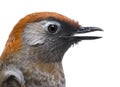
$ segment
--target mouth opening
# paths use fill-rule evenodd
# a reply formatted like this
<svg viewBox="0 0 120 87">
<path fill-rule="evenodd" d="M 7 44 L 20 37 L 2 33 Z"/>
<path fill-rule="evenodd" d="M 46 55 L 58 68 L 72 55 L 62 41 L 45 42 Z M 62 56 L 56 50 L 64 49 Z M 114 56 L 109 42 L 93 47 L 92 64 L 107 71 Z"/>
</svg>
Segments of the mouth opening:
<svg viewBox="0 0 120 87">
<path fill-rule="evenodd" d="M 91 40 L 103 38 L 100 36 L 91 36 L 93 35 L 87 36 L 83 35 L 83 34 L 91 32 L 100 31 L 104 31 L 100 28 L 96 27 L 82 27 L 79 29 L 76 30 L 78 31 L 75 31 L 74 35 L 66 35 L 61 37 L 74 39 L 81 40 Z M 76 36 L 76 35 L 80 35 L 80 36 Z M 82 35 L 83 36 L 81 36 L 81 35 Z"/>
</svg>

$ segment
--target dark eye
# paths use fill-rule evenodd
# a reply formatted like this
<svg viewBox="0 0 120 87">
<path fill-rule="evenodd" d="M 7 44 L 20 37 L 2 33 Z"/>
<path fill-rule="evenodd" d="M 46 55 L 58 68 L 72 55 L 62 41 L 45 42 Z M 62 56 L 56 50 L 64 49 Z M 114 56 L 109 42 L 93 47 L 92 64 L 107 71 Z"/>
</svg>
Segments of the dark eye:
<svg viewBox="0 0 120 87">
<path fill-rule="evenodd" d="M 56 33 L 58 29 L 58 26 L 54 24 L 50 24 L 48 27 L 48 31 L 51 33 Z"/>
</svg>

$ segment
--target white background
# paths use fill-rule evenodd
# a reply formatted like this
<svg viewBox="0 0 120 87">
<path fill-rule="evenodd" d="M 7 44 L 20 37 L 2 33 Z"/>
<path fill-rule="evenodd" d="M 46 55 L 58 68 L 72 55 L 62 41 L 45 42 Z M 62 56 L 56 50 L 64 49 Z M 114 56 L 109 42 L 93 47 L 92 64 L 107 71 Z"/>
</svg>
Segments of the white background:
<svg viewBox="0 0 120 87">
<path fill-rule="evenodd" d="M 100 27 L 105 31 L 103 32 L 97 32 L 92 34 L 95 35 L 102 35 L 103 37 L 102 39 L 90 41 L 83 41 L 73 47 L 73 46 L 68 50 L 64 57 L 63 62 L 64 69 L 66 78 L 66 81 L 67 87 L 120 87 L 120 4 L 119 0 L 0 0 L 0 52 L 1 54 L 9 34 L 13 27 L 18 21 L 20 19 L 26 15 L 30 13 L 44 11 L 52 11 L 60 13 L 69 17 L 79 22 L 81 25 L 86 26 L 95 26 Z"/>
</svg>

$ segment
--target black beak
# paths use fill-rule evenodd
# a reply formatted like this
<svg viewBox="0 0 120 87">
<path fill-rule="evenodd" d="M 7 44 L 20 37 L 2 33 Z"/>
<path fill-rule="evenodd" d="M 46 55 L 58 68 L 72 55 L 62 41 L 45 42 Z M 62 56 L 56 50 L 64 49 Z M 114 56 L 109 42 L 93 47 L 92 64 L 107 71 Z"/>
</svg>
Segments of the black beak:
<svg viewBox="0 0 120 87">
<path fill-rule="evenodd" d="M 70 38 L 68 39 L 77 41 L 80 40 L 78 41 L 83 40 L 92 40 L 101 38 L 103 37 L 97 36 L 78 36 L 68 35 L 66 36 L 62 36 L 65 38 Z M 91 32 L 100 31 L 104 31 L 100 28 L 96 27 L 80 27 L 80 29 L 75 30 L 74 34 L 81 34 Z"/>
<path fill-rule="evenodd" d="M 77 33 L 85 33 L 97 31 L 104 31 L 100 28 L 96 27 L 80 27 L 82 28 L 78 29 Z"/>
<path fill-rule="evenodd" d="M 75 32 L 79 34 L 85 33 L 97 31 L 104 31 L 100 28 L 96 27 L 82 27 Z M 74 36 L 77 37 L 82 40 L 90 40 L 102 38 L 103 37 L 97 36 Z"/>
</svg>

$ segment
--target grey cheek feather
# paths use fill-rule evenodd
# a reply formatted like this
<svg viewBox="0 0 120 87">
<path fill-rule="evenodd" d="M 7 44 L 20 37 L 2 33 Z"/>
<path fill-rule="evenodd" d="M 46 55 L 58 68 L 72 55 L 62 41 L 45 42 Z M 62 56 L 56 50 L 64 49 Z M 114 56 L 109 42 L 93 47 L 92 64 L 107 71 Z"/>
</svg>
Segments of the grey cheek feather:
<svg viewBox="0 0 120 87">
<path fill-rule="evenodd" d="M 45 41 L 44 37 L 45 39 L 44 35 L 45 37 L 45 31 L 42 26 L 42 25 L 39 24 L 41 23 L 31 23 L 27 25 L 24 30 L 23 35 L 23 40 L 24 44 L 30 45 L 34 45 L 32 46 L 40 44 L 44 44 L 44 39 Z"/>
</svg>

